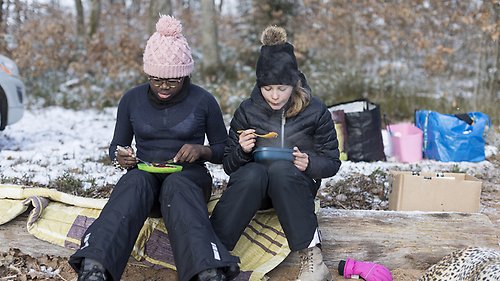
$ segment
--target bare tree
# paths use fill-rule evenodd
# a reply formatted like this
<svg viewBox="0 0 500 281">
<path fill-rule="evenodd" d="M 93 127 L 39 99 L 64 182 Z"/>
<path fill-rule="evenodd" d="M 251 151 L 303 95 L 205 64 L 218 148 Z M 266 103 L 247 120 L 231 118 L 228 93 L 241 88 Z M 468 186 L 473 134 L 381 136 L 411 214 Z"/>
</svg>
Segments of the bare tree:
<svg viewBox="0 0 500 281">
<path fill-rule="evenodd" d="M 132 0 L 129 9 L 131 13 L 136 15 L 140 12 L 141 6 L 141 1 L 139 0 Z"/>
<path fill-rule="evenodd" d="M 222 10 L 224 1 L 222 0 L 220 0 L 220 2 L 218 8 L 218 12 L 221 13 L 222 13 Z"/>
<path fill-rule="evenodd" d="M 220 66 L 220 60 L 218 44 L 218 39 L 215 4 L 213 0 L 201 0 L 201 16 L 202 22 L 201 26 L 202 30 L 202 39 L 203 61 L 203 72 L 211 78 L 211 80 L 216 77 L 217 71 Z"/>
<path fill-rule="evenodd" d="M 4 33 L 5 32 L 5 28 L 3 8 L 4 1 L 2 0 L 0 0 L 0 32 Z"/>
<path fill-rule="evenodd" d="M 155 28 L 155 24 L 160 14 L 171 15 L 172 13 L 172 5 L 170 0 L 151 0 L 150 2 L 149 11 L 148 30 L 149 34 L 153 33 Z"/>
<path fill-rule="evenodd" d="M 101 0 L 91 0 L 91 10 L 89 22 L 89 30 L 88 34 L 90 39 L 95 33 L 96 33 L 99 26 L 100 17 L 101 9 Z"/>
<path fill-rule="evenodd" d="M 124 0 L 125 13 L 126 19 L 126 23 L 129 27 L 134 24 L 132 24 L 132 18 L 138 17 L 136 16 L 139 15 L 141 11 L 141 1 L 139 0 L 134 0 L 130 1 L 130 3 L 127 7 L 127 2 L 128 1 Z"/>
<path fill-rule="evenodd" d="M 15 0 L 14 3 L 14 14 L 15 20 L 17 25 L 20 25 L 21 23 L 22 4 L 23 3 L 19 0 Z"/>
<path fill-rule="evenodd" d="M 497 37 L 496 42 L 496 47 L 493 52 L 494 54 L 495 59 L 493 60 L 492 75 L 493 79 L 490 80 L 490 94 L 489 99 L 493 100 L 499 96 L 495 97 L 498 93 L 500 83 L 500 79 L 498 74 L 500 71 L 499 72 L 500 64 L 500 41 L 498 37 Z M 500 15 L 497 11 L 495 14 L 495 23 L 499 23 L 500 21 Z M 497 24 L 495 28 L 495 29 L 497 36 L 500 32 L 500 25 Z"/>
<path fill-rule="evenodd" d="M 171 15 L 172 13 L 172 4 L 170 0 L 161 0 L 163 1 L 159 1 L 159 12 L 162 14 Z"/>
<path fill-rule="evenodd" d="M 77 34 L 80 38 L 84 38 L 85 32 L 84 10 L 83 8 L 82 1 L 80 0 L 75 0 L 75 4 L 77 21 Z"/>
</svg>

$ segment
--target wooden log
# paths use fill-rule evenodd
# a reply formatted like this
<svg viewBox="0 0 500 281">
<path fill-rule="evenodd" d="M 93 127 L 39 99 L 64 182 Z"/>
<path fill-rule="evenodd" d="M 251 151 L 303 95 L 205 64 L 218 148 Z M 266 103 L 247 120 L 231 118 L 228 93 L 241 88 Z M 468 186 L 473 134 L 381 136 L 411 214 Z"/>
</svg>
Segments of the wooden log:
<svg viewBox="0 0 500 281">
<path fill-rule="evenodd" d="M 63 257 L 69 257 L 74 251 L 39 239 L 28 232 L 27 227 L 28 213 L 27 211 L 13 220 L 0 226 L 0 252 L 7 252 L 11 248 L 19 248 L 24 254 L 28 254 L 34 257 L 39 257 L 45 255 L 51 255 Z"/>
<path fill-rule="evenodd" d="M 452 251 L 470 246 L 485 247 L 499 249 L 499 232 L 487 216 L 479 213 L 447 213 L 376 211 L 321 209 L 318 215 L 319 223 L 323 239 L 323 248 L 326 264 L 333 267 L 337 266 L 339 261 L 348 257 L 360 260 L 371 261 L 383 264 L 390 268 L 425 269 L 437 262 Z"/>
<path fill-rule="evenodd" d="M 423 271 L 446 255 L 455 250 L 471 246 L 475 246 L 499 249 L 499 232 L 485 214 L 410 212 L 347 210 L 320 209 L 318 216 L 323 241 L 322 245 L 325 262 L 334 276 L 336 280 L 344 280 L 337 275 L 337 266 L 340 260 L 349 257 L 359 260 L 371 261 L 385 265 L 390 269 L 398 280 L 415 280 L 415 277 L 405 279 L 406 270 L 416 270 L 415 276 L 420 276 Z M 0 252 L 5 252 L 11 247 L 21 249 L 22 252 L 36 257 L 44 254 L 65 257 L 69 257 L 74 251 L 40 240 L 28 233 L 26 226 L 27 212 L 9 223 L 0 226 Z M 282 281 L 294 280 L 298 269 L 298 258 L 291 256 L 269 274 L 271 280 Z"/>
<path fill-rule="evenodd" d="M 475 246 L 499 249 L 499 231 L 486 215 L 478 213 L 444 213 L 379 211 L 359 210 L 340 210 L 324 208 L 319 211 L 318 218 L 323 240 L 322 244 L 324 260 L 336 280 L 344 280 L 337 272 L 338 262 L 349 257 L 359 260 L 375 262 L 384 265 L 392 271 L 394 279 L 399 281 L 416 280 L 424 273 L 427 268 L 436 263 L 452 251 L 470 246 Z M 282 281 L 294 280 L 297 272 L 299 263 L 298 256 L 292 254 L 281 264 L 269 273 L 271 280 Z"/>
</svg>

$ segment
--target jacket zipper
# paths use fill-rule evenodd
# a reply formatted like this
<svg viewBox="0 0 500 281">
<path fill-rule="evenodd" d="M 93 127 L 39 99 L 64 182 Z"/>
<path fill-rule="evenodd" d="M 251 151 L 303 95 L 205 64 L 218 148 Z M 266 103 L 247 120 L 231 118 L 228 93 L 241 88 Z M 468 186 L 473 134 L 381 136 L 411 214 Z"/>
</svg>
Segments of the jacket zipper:
<svg viewBox="0 0 500 281">
<path fill-rule="evenodd" d="M 282 109 L 281 120 L 281 146 L 283 149 L 284 145 L 284 131 L 286 120 L 285 115 L 285 111 L 286 110 Z"/>
</svg>

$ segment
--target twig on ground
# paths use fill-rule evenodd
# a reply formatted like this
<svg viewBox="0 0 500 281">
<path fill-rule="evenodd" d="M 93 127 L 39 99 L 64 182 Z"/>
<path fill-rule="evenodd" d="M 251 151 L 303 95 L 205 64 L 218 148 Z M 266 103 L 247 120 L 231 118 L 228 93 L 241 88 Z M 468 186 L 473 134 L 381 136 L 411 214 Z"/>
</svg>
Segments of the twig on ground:
<svg viewBox="0 0 500 281">
<path fill-rule="evenodd" d="M 58 273 L 56 275 L 64 281 L 69 281 L 63 277 Z"/>
<path fill-rule="evenodd" d="M 9 269 L 14 271 L 18 273 L 18 274 L 22 273 L 20 269 L 15 266 L 11 264 L 8 266 Z"/>
<path fill-rule="evenodd" d="M 343 205 L 339 202 L 336 202 L 336 204 L 337 204 L 344 209 L 348 210 L 346 209 L 349 209 Z"/>
<path fill-rule="evenodd" d="M 1 277 L 0 280 L 11 280 L 11 278 L 15 278 L 19 276 L 17 274 L 15 275 L 8 276 L 4 277 Z"/>
</svg>

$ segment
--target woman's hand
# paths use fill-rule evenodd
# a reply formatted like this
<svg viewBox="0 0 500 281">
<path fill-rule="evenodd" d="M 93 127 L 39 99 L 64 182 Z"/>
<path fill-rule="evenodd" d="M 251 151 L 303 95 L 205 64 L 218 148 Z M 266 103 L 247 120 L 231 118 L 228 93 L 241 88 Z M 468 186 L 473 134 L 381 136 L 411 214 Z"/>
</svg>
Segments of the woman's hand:
<svg viewBox="0 0 500 281">
<path fill-rule="evenodd" d="M 137 159 L 136 159 L 134 150 L 130 147 L 125 147 L 117 146 L 115 154 L 116 158 L 116 159 L 122 168 L 128 169 L 135 166 L 137 163 Z"/>
<path fill-rule="evenodd" d="M 242 132 L 239 136 L 239 143 L 242 149 L 245 153 L 250 153 L 253 149 L 255 146 L 256 138 L 255 134 L 254 136 L 255 130 L 253 129 L 247 129 Z"/>
<path fill-rule="evenodd" d="M 174 158 L 174 163 L 181 162 L 185 162 L 192 163 L 201 158 L 205 159 L 207 160 L 211 158 L 211 149 L 208 147 L 203 145 L 195 144 L 184 144 L 178 152 Z"/>
<path fill-rule="evenodd" d="M 309 162 L 308 154 L 300 152 L 299 148 L 297 147 L 292 148 L 294 149 L 293 156 L 294 154 L 294 160 L 293 162 L 296 167 L 301 171 L 303 172 L 307 169 Z"/>
</svg>

